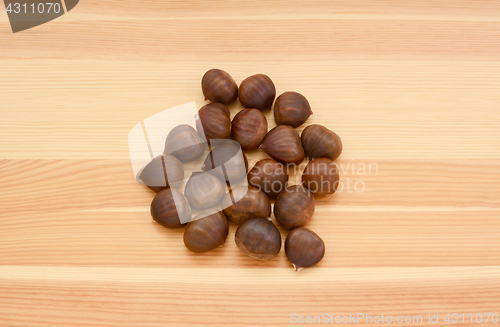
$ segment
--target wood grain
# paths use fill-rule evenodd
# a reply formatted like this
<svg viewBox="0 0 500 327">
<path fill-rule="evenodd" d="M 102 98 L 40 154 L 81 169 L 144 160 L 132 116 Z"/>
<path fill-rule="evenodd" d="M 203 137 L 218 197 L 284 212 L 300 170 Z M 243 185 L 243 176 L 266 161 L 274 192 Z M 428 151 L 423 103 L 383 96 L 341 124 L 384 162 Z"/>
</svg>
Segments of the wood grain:
<svg viewBox="0 0 500 327">
<path fill-rule="evenodd" d="M 274 78 L 279 93 L 288 90 L 298 90 L 309 98 L 314 112 L 309 122 L 325 124 L 341 134 L 347 143 L 343 154 L 344 158 L 409 159 L 427 158 L 431 159 L 500 158 L 500 111 L 496 110 L 499 102 L 500 62 L 355 61 L 284 62 L 265 64 L 246 64 L 244 70 L 239 63 L 207 62 L 152 63 L 140 61 L 134 63 L 85 60 L 52 60 L 38 59 L 32 62 L 6 60 L 4 74 L 0 75 L 0 84 L 5 85 L 2 111 L 3 127 L 0 131 L 0 143 L 4 158 L 78 158 L 129 159 L 126 134 L 139 121 L 165 109 L 194 100 L 200 106 L 204 103 L 200 87 L 200 78 L 207 69 L 219 65 L 232 72 L 239 83 L 251 72 L 264 71 Z M 230 107 L 233 115 L 242 107 L 238 103 Z M 270 127 L 274 126 L 273 114 L 269 113 Z M 29 151 L 25 151 L 26 144 L 31 144 Z"/>
<path fill-rule="evenodd" d="M 6 14 L 0 18 L 0 326 L 237 326 L 277 326 L 291 324 L 290 314 L 340 316 L 359 313 L 389 316 L 422 316 L 422 323 L 403 324 L 410 326 L 428 325 L 428 314 L 440 313 L 440 326 L 446 313 L 500 312 L 500 2 L 487 0 L 387 1 L 244 1 L 103 1 L 88 0 L 55 21 L 12 35 Z M 151 221 L 149 205 L 154 193 L 134 182 L 128 151 L 127 134 L 141 120 L 170 107 L 192 101 L 204 105 L 199 82 L 204 72 L 214 66 L 229 71 L 238 83 L 251 74 L 265 73 L 272 77 L 279 93 L 293 89 L 307 96 L 314 113 L 307 123 L 322 123 L 342 136 L 344 151 L 338 161 L 344 189 L 333 196 L 317 198 L 317 209 L 310 225 L 326 242 L 326 256 L 318 266 L 295 274 L 283 252 L 269 262 L 256 262 L 243 255 L 233 243 L 236 226 L 232 224 L 226 246 L 200 256 L 189 252 L 182 243 L 182 230 L 168 230 Z M 256 150 L 248 155 L 251 163 L 265 156 Z M 232 117 L 242 108 L 238 102 L 230 107 Z M 271 128 L 275 125 L 271 112 L 266 114 Z M 484 325 L 464 322 L 455 326 Z M 299 181 L 300 170 L 291 179 Z M 280 227 L 283 238 L 289 233 Z"/>
<path fill-rule="evenodd" d="M 193 269 L 111 268 L 98 270 L 90 268 L 40 268 L 8 267 L 0 276 L 0 289 L 3 293 L 1 319 L 9 325 L 62 326 L 77 323 L 82 326 L 105 325 L 152 326 L 164 326 L 166 322 L 176 326 L 203 325 L 288 325 L 290 312 L 300 315 L 318 315 L 334 311 L 336 315 L 348 315 L 353 310 L 373 315 L 385 310 L 384 315 L 403 316 L 420 315 L 425 325 L 429 311 L 442 313 L 450 311 L 493 311 L 497 306 L 499 285 L 498 281 L 499 267 L 402 269 L 396 268 L 350 269 L 320 269 L 310 270 L 299 277 L 289 269 L 231 269 L 225 268 L 203 269 L 203 273 Z M 36 310 L 21 314 L 20 306 L 27 306 Z M 74 276 L 86 276 L 83 289 L 81 279 Z"/>
</svg>

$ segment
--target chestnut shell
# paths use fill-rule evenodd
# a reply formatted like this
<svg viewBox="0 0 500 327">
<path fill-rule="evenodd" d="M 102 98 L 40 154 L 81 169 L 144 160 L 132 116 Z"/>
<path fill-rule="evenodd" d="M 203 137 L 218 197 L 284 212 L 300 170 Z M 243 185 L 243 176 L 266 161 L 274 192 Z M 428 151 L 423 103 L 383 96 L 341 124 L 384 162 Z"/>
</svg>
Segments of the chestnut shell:
<svg viewBox="0 0 500 327">
<path fill-rule="evenodd" d="M 312 111 L 310 105 L 308 101 L 302 94 L 295 92 L 285 92 L 279 96 L 276 100 L 274 107 L 274 113 L 275 121 L 277 125 L 289 125 L 295 128 L 301 125 L 306 122 L 308 118 L 312 115 Z"/>
<path fill-rule="evenodd" d="M 339 182 L 339 174 L 337 166 L 334 161 L 329 158 L 316 158 L 309 162 L 302 175 L 302 185 L 310 190 L 310 192 L 320 194 L 333 194 L 337 189 Z"/>
<path fill-rule="evenodd" d="M 288 229 L 291 229 L 304 226 L 311 220 L 315 209 L 315 201 L 313 196 L 309 191 L 309 190 L 301 185 L 294 185 L 292 186 L 288 186 L 278 197 L 274 206 L 274 214 L 278 222 L 284 227 Z"/>
<path fill-rule="evenodd" d="M 216 140 L 227 139 L 231 139 L 231 122 L 229 109 L 223 104 L 214 102 L 206 105 L 201 108 L 198 113 L 198 118 L 196 121 L 196 125 L 198 133 L 201 139 L 211 144 L 217 143 Z"/>
<path fill-rule="evenodd" d="M 226 189 L 222 181 L 215 176 L 211 174 L 203 172 L 193 172 L 186 184 L 184 193 L 192 208 L 199 210 L 207 209 L 215 206 L 219 204 L 225 195 Z"/>
<path fill-rule="evenodd" d="M 315 124 L 306 127 L 301 134 L 301 138 L 306 157 L 313 159 L 314 158 L 326 157 L 334 160 L 338 158 L 342 151 L 342 142 L 340 138 L 336 133 L 321 125 Z"/>
<path fill-rule="evenodd" d="M 274 84 L 270 78 L 266 75 L 262 74 L 257 74 L 247 78 L 241 82 L 239 92 L 239 99 L 241 104 L 246 108 L 256 108 L 260 110 L 270 110 L 272 106 L 274 99 L 276 95 L 276 89 Z"/>
<path fill-rule="evenodd" d="M 267 132 L 268 126 L 267 120 L 260 110 L 253 108 L 248 108 L 241 111 L 233 118 L 231 135 L 233 139 L 238 142 L 243 150 L 251 151 L 257 149 L 262 142 Z"/>
<path fill-rule="evenodd" d="M 255 259 L 265 261 L 273 258 L 281 251 L 281 235 L 277 227 L 273 224 L 271 220 L 264 218 L 255 218 L 244 221 L 244 223 L 239 226 L 235 234 L 235 242 L 240 250 L 247 255 Z"/>
<path fill-rule="evenodd" d="M 233 189 L 227 193 L 222 201 L 223 212 L 229 220 L 237 224 L 240 224 L 249 219 L 254 218 L 263 218 L 271 216 L 271 205 L 267 196 L 261 191 L 254 187 L 249 187 L 241 186 Z"/>
<path fill-rule="evenodd" d="M 286 167 L 273 159 L 268 158 L 258 161 L 250 171 L 247 176 L 249 184 L 258 188 L 263 192 L 271 199 L 276 199 L 281 192 L 286 188 L 289 178 Z"/>
<path fill-rule="evenodd" d="M 142 181 L 147 187 L 156 192 L 157 192 L 167 187 L 178 187 L 184 177 L 184 169 L 182 164 L 178 159 L 171 155 L 162 154 L 151 160 L 141 171 L 138 176 L 138 180 Z"/>
<path fill-rule="evenodd" d="M 260 148 L 268 154 L 272 158 L 282 163 L 298 164 L 303 161 L 305 155 L 299 135 L 293 127 L 286 125 L 278 125 L 268 132 L 261 145 Z"/>
<path fill-rule="evenodd" d="M 192 213 L 189 204 L 185 196 L 180 192 L 175 189 L 170 188 L 166 188 L 157 193 L 155 197 L 153 198 L 150 209 L 153 220 L 162 225 L 169 228 L 179 228 L 185 226 L 188 221 L 191 221 Z M 181 223 L 181 221 L 185 221 L 186 223 Z"/>
<path fill-rule="evenodd" d="M 184 232 L 183 240 L 186 248 L 195 253 L 203 253 L 214 249 L 224 244 L 228 234 L 229 228 L 227 219 L 222 212 L 214 209 L 208 209 L 193 218 L 192 222 L 189 222 Z"/>
<path fill-rule="evenodd" d="M 285 252 L 287 257 L 297 272 L 303 268 L 312 267 L 321 261 L 325 253 L 325 245 L 322 239 L 314 232 L 304 227 L 300 227 L 293 230 L 289 233 L 285 241 Z"/>
<path fill-rule="evenodd" d="M 166 139 L 164 153 L 172 155 L 184 163 L 198 159 L 204 153 L 205 147 L 196 130 L 189 125 L 183 124 L 172 129 L 169 133 Z"/>
<path fill-rule="evenodd" d="M 229 181 L 232 185 L 240 182 L 246 177 L 248 166 L 248 162 L 246 156 L 241 150 L 240 146 L 233 141 L 228 141 L 228 143 L 221 144 L 216 147 L 208 154 L 203 163 L 201 169 L 212 174 L 220 179 L 224 182 Z M 214 169 L 223 165 L 226 173 L 225 175 L 223 169 Z"/>
<path fill-rule="evenodd" d="M 224 71 L 219 69 L 209 69 L 204 75 L 201 82 L 202 91 L 205 97 L 205 100 L 208 100 L 212 102 L 219 102 L 227 105 L 233 103 L 237 99 L 238 95 L 238 87 L 235 81 L 231 76 L 231 75 Z"/>
</svg>

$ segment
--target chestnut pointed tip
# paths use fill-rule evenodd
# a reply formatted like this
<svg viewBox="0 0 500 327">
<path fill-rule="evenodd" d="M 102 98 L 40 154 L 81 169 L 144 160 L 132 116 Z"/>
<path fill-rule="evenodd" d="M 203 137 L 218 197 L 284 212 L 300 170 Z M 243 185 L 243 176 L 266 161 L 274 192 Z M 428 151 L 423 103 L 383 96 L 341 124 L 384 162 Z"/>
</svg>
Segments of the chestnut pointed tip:
<svg viewBox="0 0 500 327">
<path fill-rule="evenodd" d="M 296 272 L 298 272 L 302 270 L 303 268 L 304 267 L 300 267 L 294 264 L 292 264 Z"/>
</svg>

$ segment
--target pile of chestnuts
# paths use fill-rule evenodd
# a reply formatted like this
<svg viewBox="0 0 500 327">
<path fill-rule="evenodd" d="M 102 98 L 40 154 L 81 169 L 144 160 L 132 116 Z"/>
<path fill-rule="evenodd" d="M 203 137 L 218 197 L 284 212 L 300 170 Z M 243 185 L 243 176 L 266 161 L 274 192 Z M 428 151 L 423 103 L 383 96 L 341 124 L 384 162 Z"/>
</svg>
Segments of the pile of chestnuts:
<svg viewBox="0 0 500 327">
<path fill-rule="evenodd" d="M 303 268 L 312 267 L 322 260 L 325 252 L 325 244 L 317 234 L 305 227 L 313 217 L 315 209 L 315 194 L 334 194 L 339 182 L 339 174 L 335 161 L 342 152 L 342 142 L 337 134 L 325 127 L 317 124 L 307 126 L 300 135 L 295 129 L 305 123 L 313 113 L 309 102 L 301 93 L 287 91 L 276 98 L 276 89 L 272 80 L 264 74 L 253 75 L 243 80 L 239 86 L 227 72 L 219 69 L 211 69 L 204 74 L 201 84 L 203 94 L 209 103 L 199 109 L 195 128 L 189 125 L 180 125 L 171 130 L 166 139 L 164 153 L 154 159 L 142 169 L 137 179 L 157 193 L 151 204 L 151 214 L 155 222 L 169 228 L 185 228 L 183 240 L 186 248 L 195 253 L 203 253 L 223 245 L 228 235 L 230 222 L 239 225 L 235 233 L 235 243 L 243 253 L 257 260 L 271 260 L 278 254 L 282 247 L 281 233 L 271 218 L 272 213 L 278 225 L 290 231 L 284 242 L 286 256 L 297 271 Z M 289 171 L 305 159 L 309 160 L 302 172 L 301 185 L 289 185 Z M 240 151 L 264 151 L 269 157 L 256 162 L 250 169 L 246 155 L 235 155 Z M 188 176 L 184 176 L 184 164 L 200 159 L 208 147 L 209 151 L 199 170 Z M 277 126 L 268 131 L 268 122 L 264 113 L 272 108 Z M 231 113 L 227 106 L 238 100 L 244 108 L 231 118 Z M 238 186 L 233 183 L 244 181 L 246 186 Z M 184 183 L 184 193 L 177 189 Z"/>
</svg>

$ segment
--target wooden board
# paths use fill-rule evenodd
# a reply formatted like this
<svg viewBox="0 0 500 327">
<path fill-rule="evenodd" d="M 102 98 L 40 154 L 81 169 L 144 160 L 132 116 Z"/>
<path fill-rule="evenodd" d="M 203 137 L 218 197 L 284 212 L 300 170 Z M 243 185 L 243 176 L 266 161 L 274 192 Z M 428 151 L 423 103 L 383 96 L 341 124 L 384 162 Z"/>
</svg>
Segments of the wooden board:
<svg viewBox="0 0 500 327">
<path fill-rule="evenodd" d="M 6 15 L 0 13 L 0 326 L 43 326 L 288 325 L 300 316 L 361 314 L 394 319 L 412 317 L 408 326 L 429 325 L 429 315 L 439 314 L 439 325 L 475 326 L 476 314 L 494 313 L 500 313 L 500 2 L 496 1 L 226 1 L 84 1 L 54 22 L 12 35 Z M 161 227 L 151 221 L 148 207 L 154 193 L 134 182 L 128 151 L 127 133 L 136 123 L 160 111 L 190 101 L 204 105 L 199 82 L 205 70 L 215 67 L 229 71 L 238 83 L 251 74 L 264 73 L 272 77 L 279 93 L 289 90 L 301 92 L 310 100 L 314 113 L 307 123 L 321 123 L 337 132 L 343 139 L 344 151 L 339 160 L 344 190 L 330 197 L 318 198 L 316 215 L 309 226 L 325 239 L 328 252 L 319 266 L 295 274 L 283 251 L 271 262 L 256 262 L 241 254 L 234 243 L 235 224 L 224 247 L 199 256 L 184 249 L 181 230 L 173 231 Z M 456 324 L 444 322 L 447 313 L 466 314 Z M 253 161 L 264 156 L 256 150 L 248 156 Z M 242 107 L 237 103 L 230 108 L 233 116 Z"/>
</svg>

